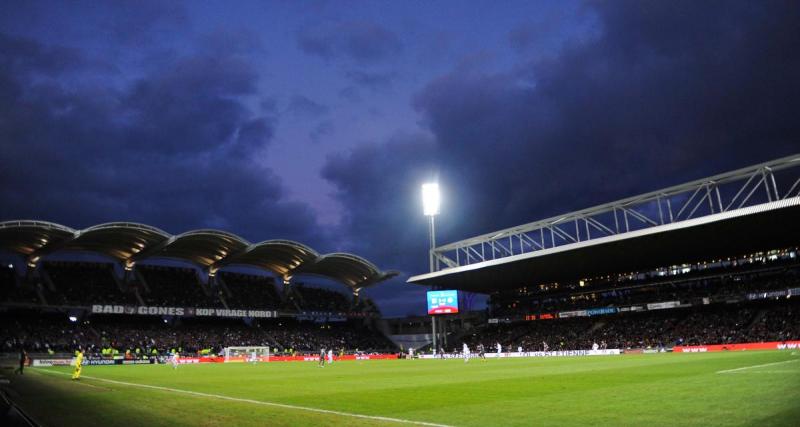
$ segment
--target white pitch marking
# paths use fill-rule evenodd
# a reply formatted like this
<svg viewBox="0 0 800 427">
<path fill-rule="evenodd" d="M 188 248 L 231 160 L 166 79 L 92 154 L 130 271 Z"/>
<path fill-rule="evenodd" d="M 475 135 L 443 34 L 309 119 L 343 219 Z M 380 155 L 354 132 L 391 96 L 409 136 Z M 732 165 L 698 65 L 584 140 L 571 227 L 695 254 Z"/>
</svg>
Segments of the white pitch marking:
<svg viewBox="0 0 800 427">
<path fill-rule="evenodd" d="M 112 389 L 95 385 L 85 382 L 75 381 L 71 381 L 71 383 L 98 389 L 105 390 L 107 391 Z M 38 373 L 55 373 L 67 375 L 71 375 L 70 373 L 66 373 L 50 371 L 42 370 L 37 370 L 31 369 L 31 371 Z"/>
<path fill-rule="evenodd" d="M 453 427 L 448 425 L 419 421 L 388 417 L 367 415 L 315 408 L 271 402 L 239 398 L 221 395 L 184 390 L 166 387 L 126 382 L 88 376 L 81 376 L 84 378 L 116 384 L 135 387 L 139 387 L 186 394 L 195 396 L 246 403 L 290 409 L 343 416 L 357 418 L 416 425 L 434 427 Z M 42 372 L 67 375 L 72 375 L 63 372 L 44 370 Z"/>
<path fill-rule="evenodd" d="M 749 366 L 727 370 L 717 371 L 718 374 L 735 372 L 749 369 L 753 369 L 762 367 L 778 365 L 783 364 L 790 363 L 798 361 L 798 359 L 791 360 L 784 361 L 776 362 L 764 364 Z"/>
</svg>

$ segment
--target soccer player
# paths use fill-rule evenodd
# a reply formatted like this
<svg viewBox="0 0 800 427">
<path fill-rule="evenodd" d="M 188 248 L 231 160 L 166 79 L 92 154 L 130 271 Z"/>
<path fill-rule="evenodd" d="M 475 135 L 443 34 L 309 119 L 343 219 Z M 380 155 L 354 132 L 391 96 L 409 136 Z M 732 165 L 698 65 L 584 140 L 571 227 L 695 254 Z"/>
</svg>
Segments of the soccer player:
<svg viewBox="0 0 800 427">
<path fill-rule="evenodd" d="M 324 367 L 325 361 L 325 357 L 326 351 L 324 347 L 320 349 L 319 358 L 319 367 Z"/>
<path fill-rule="evenodd" d="M 479 343 L 477 348 L 479 353 L 479 357 L 485 361 L 486 360 L 485 353 L 485 348 L 483 344 L 481 343 Z"/>
<path fill-rule="evenodd" d="M 257 354 L 255 350 L 254 349 L 251 353 L 251 363 L 255 364 L 259 361 L 258 360 Z"/>
<path fill-rule="evenodd" d="M 497 356 L 498 358 L 501 357 L 502 349 L 501 343 L 497 342 L 496 345 Z"/>
<path fill-rule="evenodd" d="M 79 380 L 81 374 L 84 355 L 81 349 L 80 349 L 76 351 L 75 365 L 74 370 L 72 376 L 72 380 Z"/>
<path fill-rule="evenodd" d="M 329 349 L 327 354 L 328 360 L 328 364 L 332 364 L 333 362 L 333 350 L 331 349 Z"/>
<path fill-rule="evenodd" d="M 25 374 L 23 373 L 25 364 L 27 361 L 27 354 L 24 348 L 20 348 L 19 357 L 19 365 L 18 369 L 14 371 L 16 375 L 17 372 L 21 375 Z"/>
<path fill-rule="evenodd" d="M 177 352 L 173 350 L 173 351 L 170 356 L 170 361 L 172 365 L 173 369 L 177 369 L 177 368 L 179 364 L 179 357 Z"/>
<path fill-rule="evenodd" d="M 543 346 L 543 351 L 545 352 L 549 351 L 549 345 L 544 341 L 542 342 Z"/>
<path fill-rule="evenodd" d="M 464 363 L 467 363 L 469 359 L 470 353 L 470 351 L 468 345 L 465 343 L 463 343 L 462 353 L 464 358 Z"/>
</svg>

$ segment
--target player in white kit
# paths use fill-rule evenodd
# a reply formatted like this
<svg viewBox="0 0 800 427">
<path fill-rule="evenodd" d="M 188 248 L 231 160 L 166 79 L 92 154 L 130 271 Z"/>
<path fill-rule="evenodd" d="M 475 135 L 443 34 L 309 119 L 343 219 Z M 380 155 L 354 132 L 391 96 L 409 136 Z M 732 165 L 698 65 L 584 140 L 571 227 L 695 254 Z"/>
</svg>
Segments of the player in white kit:
<svg viewBox="0 0 800 427">
<path fill-rule="evenodd" d="M 464 361 L 466 364 L 469 360 L 470 355 L 470 351 L 468 346 L 465 342 L 463 345 L 462 351 L 464 359 Z"/>
<path fill-rule="evenodd" d="M 329 349 L 327 355 L 328 360 L 328 364 L 332 364 L 333 362 L 333 353 L 332 349 Z"/>
<path fill-rule="evenodd" d="M 498 358 L 501 357 L 502 349 L 502 347 L 500 343 L 498 341 L 496 344 L 497 355 Z"/>
<path fill-rule="evenodd" d="M 173 367 L 173 369 L 177 369 L 179 362 L 178 357 L 178 353 L 176 352 L 172 352 L 170 357 L 170 361 Z"/>
</svg>

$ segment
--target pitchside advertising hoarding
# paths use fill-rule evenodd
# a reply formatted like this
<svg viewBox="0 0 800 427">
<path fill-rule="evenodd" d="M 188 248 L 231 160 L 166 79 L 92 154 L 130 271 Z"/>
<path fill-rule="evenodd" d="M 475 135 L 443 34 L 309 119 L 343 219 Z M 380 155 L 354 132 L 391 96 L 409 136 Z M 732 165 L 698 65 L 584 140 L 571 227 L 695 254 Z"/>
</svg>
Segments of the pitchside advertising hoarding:
<svg viewBox="0 0 800 427">
<path fill-rule="evenodd" d="M 458 292 L 455 290 L 444 290 L 440 291 L 427 291 L 427 311 L 429 315 L 442 314 L 453 314 L 458 313 L 459 308 L 458 303 Z"/>
</svg>

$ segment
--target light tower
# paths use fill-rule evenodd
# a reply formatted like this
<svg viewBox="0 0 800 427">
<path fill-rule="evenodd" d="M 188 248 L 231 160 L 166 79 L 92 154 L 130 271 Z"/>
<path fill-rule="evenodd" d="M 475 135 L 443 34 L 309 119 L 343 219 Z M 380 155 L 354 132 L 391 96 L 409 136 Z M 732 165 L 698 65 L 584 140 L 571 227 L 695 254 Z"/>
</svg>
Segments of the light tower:
<svg viewBox="0 0 800 427">
<path fill-rule="evenodd" d="M 429 241 L 430 245 L 429 252 L 429 268 L 430 272 L 436 271 L 436 261 L 434 253 L 435 245 L 435 223 L 434 218 L 439 213 L 440 203 L 440 195 L 438 183 L 427 183 L 422 185 L 422 189 L 423 209 L 424 215 L 429 217 Z M 434 352 L 438 350 L 437 343 L 437 336 L 436 319 L 435 315 L 431 315 L 432 319 L 432 344 Z"/>
</svg>

